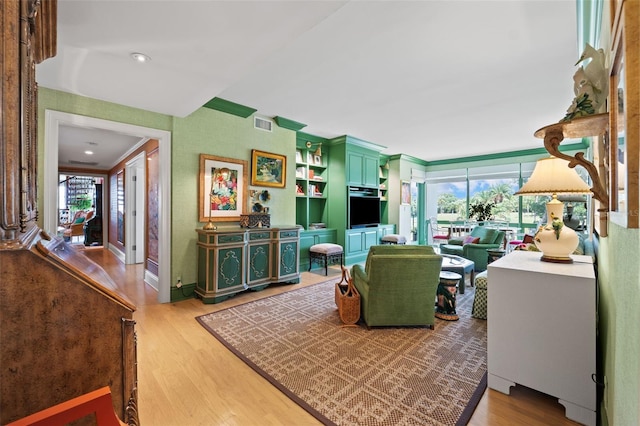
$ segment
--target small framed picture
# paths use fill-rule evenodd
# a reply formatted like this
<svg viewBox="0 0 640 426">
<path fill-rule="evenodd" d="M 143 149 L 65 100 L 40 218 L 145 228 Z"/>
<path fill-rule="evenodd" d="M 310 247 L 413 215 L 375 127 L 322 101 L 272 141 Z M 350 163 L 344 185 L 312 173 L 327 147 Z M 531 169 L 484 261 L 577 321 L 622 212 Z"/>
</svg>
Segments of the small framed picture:
<svg viewBox="0 0 640 426">
<path fill-rule="evenodd" d="M 316 165 L 321 165 L 322 163 L 322 157 L 318 155 L 314 155 L 313 160 L 313 164 Z"/>
<path fill-rule="evenodd" d="M 263 152 L 264 151 L 252 150 L 251 179 L 251 185 L 281 188 L 284 188 L 286 183 L 286 156 L 278 154 Z"/>
<path fill-rule="evenodd" d="M 406 181 L 402 181 L 401 184 L 401 204 L 405 205 L 409 205 L 411 202 L 410 182 Z"/>
<path fill-rule="evenodd" d="M 303 163 L 302 154 L 301 150 L 296 150 L 296 162 L 299 163 Z"/>
</svg>

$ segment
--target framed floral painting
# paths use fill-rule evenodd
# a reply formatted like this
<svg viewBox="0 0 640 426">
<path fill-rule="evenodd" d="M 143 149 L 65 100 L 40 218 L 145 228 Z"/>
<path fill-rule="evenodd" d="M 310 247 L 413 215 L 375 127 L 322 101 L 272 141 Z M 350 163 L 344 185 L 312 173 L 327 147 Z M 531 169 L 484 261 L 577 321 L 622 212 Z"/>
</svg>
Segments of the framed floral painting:
<svg viewBox="0 0 640 426">
<path fill-rule="evenodd" d="M 251 185 L 284 188 L 286 183 L 286 156 L 278 154 L 269 153 L 253 149 L 252 152 L 252 164 Z"/>
<path fill-rule="evenodd" d="M 199 201 L 198 206 L 200 222 L 215 221 L 240 221 L 240 215 L 245 213 L 247 201 L 248 189 L 247 185 L 248 177 L 247 161 L 204 154 L 200 154 L 199 193 Z"/>
</svg>

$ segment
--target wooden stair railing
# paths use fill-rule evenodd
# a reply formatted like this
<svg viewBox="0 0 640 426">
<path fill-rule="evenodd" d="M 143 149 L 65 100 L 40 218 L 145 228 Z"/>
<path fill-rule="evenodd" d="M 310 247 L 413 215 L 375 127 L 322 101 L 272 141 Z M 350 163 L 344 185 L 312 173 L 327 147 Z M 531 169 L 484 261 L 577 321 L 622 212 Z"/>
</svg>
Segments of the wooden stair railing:
<svg viewBox="0 0 640 426">
<path fill-rule="evenodd" d="M 119 420 L 114 411 L 110 388 L 104 387 L 48 408 L 13 422 L 6 426 L 63 426 L 73 421 L 84 417 L 91 414 L 95 414 L 96 420 L 98 426 L 126 426 L 126 424 Z"/>
</svg>

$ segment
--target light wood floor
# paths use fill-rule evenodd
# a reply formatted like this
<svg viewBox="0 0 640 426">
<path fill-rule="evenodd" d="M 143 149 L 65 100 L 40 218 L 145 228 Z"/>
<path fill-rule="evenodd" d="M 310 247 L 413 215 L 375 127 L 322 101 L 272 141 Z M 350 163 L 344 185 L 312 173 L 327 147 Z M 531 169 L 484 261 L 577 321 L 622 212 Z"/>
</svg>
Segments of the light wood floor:
<svg viewBox="0 0 640 426">
<path fill-rule="evenodd" d="M 216 305 L 205 305 L 200 300 L 192 299 L 175 303 L 157 304 L 155 291 L 143 282 L 143 268 L 139 265 L 125 266 L 107 250 L 87 249 L 87 255 L 102 266 L 121 287 L 122 292 L 138 307 L 133 316 L 137 323 L 138 349 L 139 407 L 141 424 L 157 426 L 236 425 L 320 425 L 318 421 L 266 381 L 225 348 L 193 319 L 197 316 L 270 295 L 324 281 L 326 277 L 320 272 L 303 272 L 301 284 L 271 286 L 260 292 L 246 292 Z M 486 391 L 469 424 L 477 426 L 521 426 L 578 425 L 564 417 L 564 408 L 553 398 L 524 387 L 516 386 L 509 396 L 490 389 Z M 335 267 L 329 271 L 330 277 L 339 278 L 339 270 Z"/>
</svg>

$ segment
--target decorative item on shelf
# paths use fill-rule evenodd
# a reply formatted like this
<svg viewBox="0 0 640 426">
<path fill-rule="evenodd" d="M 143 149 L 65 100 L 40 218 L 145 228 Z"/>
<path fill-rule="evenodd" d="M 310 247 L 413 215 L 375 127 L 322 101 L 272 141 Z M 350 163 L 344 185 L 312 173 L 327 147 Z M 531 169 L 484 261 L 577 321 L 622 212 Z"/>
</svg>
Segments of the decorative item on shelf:
<svg viewBox="0 0 640 426">
<path fill-rule="evenodd" d="M 579 239 L 574 230 L 563 225 L 562 216 L 564 204 L 558 200 L 557 194 L 591 194 L 590 188 L 580 177 L 575 170 L 569 167 L 569 161 L 551 156 L 538 161 L 530 178 L 515 194 L 520 195 L 552 195 L 552 199 L 547 204 L 547 223 L 539 228 L 534 237 L 534 242 L 537 248 L 543 253 L 541 260 L 550 262 L 563 263 L 572 263 L 573 261 L 570 256 L 578 246 Z"/>
<path fill-rule="evenodd" d="M 301 185 L 300 184 L 296 184 L 296 195 L 304 195 L 304 191 Z"/>
<path fill-rule="evenodd" d="M 560 122 L 569 121 L 575 118 L 595 114 L 602 111 L 608 94 L 609 75 L 609 71 L 605 64 L 605 54 L 602 48 L 597 50 L 587 43 L 585 49 L 575 66 L 589 59 L 590 60 L 587 65 L 578 69 L 574 75 L 574 89 L 575 97 L 565 116 Z"/>
</svg>

